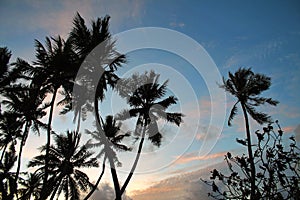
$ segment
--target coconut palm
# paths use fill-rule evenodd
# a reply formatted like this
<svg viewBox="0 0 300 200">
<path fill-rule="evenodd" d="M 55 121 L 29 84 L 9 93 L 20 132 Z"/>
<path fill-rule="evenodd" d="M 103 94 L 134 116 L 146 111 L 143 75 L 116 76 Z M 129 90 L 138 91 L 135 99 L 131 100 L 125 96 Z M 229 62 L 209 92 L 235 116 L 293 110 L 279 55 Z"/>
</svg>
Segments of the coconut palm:
<svg viewBox="0 0 300 200">
<path fill-rule="evenodd" d="M 0 134 L 1 132 L 0 139 L 0 146 L 2 153 L 0 161 L 1 163 L 3 159 L 7 148 L 8 147 L 12 144 L 16 144 L 17 140 L 17 139 L 21 138 L 22 134 L 22 130 L 21 129 L 23 125 L 23 124 L 17 117 L 14 113 L 10 112 L 3 112 L 5 113 L 0 116 Z"/>
<path fill-rule="evenodd" d="M 47 186 L 48 170 L 48 158 L 49 150 L 51 143 L 51 131 L 52 121 L 55 104 L 56 97 L 60 87 L 64 92 L 67 96 L 71 91 L 73 86 L 73 82 L 76 76 L 78 69 L 78 58 L 76 53 L 72 50 L 72 46 L 69 40 L 65 41 L 59 36 L 56 38 L 52 38 L 46 37 L 45 46 L 37 40 L 35 41 L 36 51 L 35 71 L 34 78 L 31 83 L 39 87 L 41 91 L 45 93 L 49 92 L 52 96 L 49 113 L 47 133 L 46 154 L 46 164 L 43 185 L 43 190 L 45 190 Z M 44 196 L 41 196 L 42 199 L 45 199 Z M 46 192 L 41 192 L 44 194 Z"/>
<path fill-rule="evenodd" d="M 38 199 L 40 195 L 42 186 L 42 177 L 37 173 L 28 173 L 26 179 L 22 179 L 19 181 L 20 189 L 18 190 L 19 200 L 30 200 L 32 196 L 34 199 Z"/>
<path fill-rule="evenodd" d="M 11 172 L 12 169 L 17 159 L 14 144 L 13 144 L 9 146 L 9 151 L 5 152 L 4 157 L 0 164 L 0 189 L 1 199 L 3 199 L 12 200 L 14 196 L 14 192 L 16 189 L 17 185 L 15 181 L 15 173 Z"/>
<path fill-rule="evenodd" d="M 255 109 L 255 107 L 265 104 L 269 104 L 275 106 L 279 103 L 272 99 L 259 96 L 262 92 L 269 89 L 271 84 L 271 78 L 261 74 L 256 74 L 249 68 L 239 68 L 233 75 L 230 71 L 228 74 L 230 79 L 223 78 L 223 85 L 219 86 L 237 98 L 237 100 L 231 110 L 228 121 L 228 125 L 230 126 L 233 119 L 237 113 L 237 105 L 240 104 L 243 112 L 245 122 L 246 130 L 246 143 L 248 150 L 248 154 L 250 162 L 251 178 L 251 194 L 250 199 L 255 199 L 255 180 L 256 172 L 252 150 L 252 147 L 250 130 L 248 114 L 257 122 L 260 124 L 272 122 L 270 116 L 265 113 L 260 112 Z"/>
<path fill-rule="evenodd" d="M 83 64 L 81 68 L 82 70 L 80 74 L 77 74 L 77 81 L 80 80 L 83 87 L 81 87 L 82 94 L 76 94 L 80 97 L 75 96 L 73 108 L 75 111 L 75 118 L 80 116 L 81 110 L 84 105 L 93 105 L 93 107 L 97 124 L 100 125 L 99 104 L 98 106 L 99 100 L 102 101 L 105 97 L 105 92 L 110 84 L 112 88 L 119 79 L 115 72 L 126 60 L 125 55 L 119 54 L 115 48 L 115 42 L 112 38 L 108 30 L 110 17 L 98 18 L 92 21 L 91 30 L 87 27 L 83 18 L 77 13 L 73 21 L 73 28 L 70 34 L 69 40 L 71 40 L 75 52 L 79 55 L 80 61 Z M 94 48 L 94 55 L 89 55 Z M 90 97 L 86 97 L 88 93 Z M 83 63 L 84 59 L 87 62 Z M 85 98 L 84 101 L 81 100 Z"/>
<path fill-rule="evenodd" d="M 111 170 L 112 176 L 115 186 L 116 193 L 120 192 L 120 188 L 118 184 L 118 178 L 115 169 L 115 162 L 120 167 L 121 163 L 118 159 L 116 151 L 129 151 L 132 149 L 125 145 L 120 143 L 125 137 L 129 137 L 130 135 L 129 133 L 121 134 L 120 131 L 121 123 L 117 123 L 113 116 L 106 116 L 105 123 L 101 117 L 102 129 L 99 131 L 92 131 L 86 130 L 87 134 L 91 135 L 95 142 L 93 140 L 89 140 L 86 146 L 92 148 L 102 148 L 102 150 L 98 153 L 97 158 L 103 157 L 103 166 L 102 171 L 93 189 L 85 198 L 86 200 L 90 197 L 97 187 L 100 181 L 105 169 L 105 162 L 108 157 L 109 162 L 111 166 Z"/>
<path fill-rule="evenodd" d="M 159 147 L 161 144 L 162 135 L 158 129 L 157 120 L 161 118 L 178 126 L 181 124 L 182 120 L 183 114 L 179 113 L 175 113 L 167 112 L 166 109 L 172 105 L 177 104 L 177 99 L 173 96 L 165 97 L 167 90 L 167 81 L 160 85 L 158 81 L 160 76 L 153 71 L 148 72 L 150 73 L 146 72 L 143 75 L 135 74 L 131 77 L 120 81 L 117 88 L 121 96 L 125 98 L 130 106 L 131 106 L 131 110 L 124 110 L 123 112 L 116 116 L 116 119 L 123 120 L 133 117 L 137 117 L 135 135 L 141 138 L 138 148 L 138 152 L 130 173 L 121 189 L 121 194 L 123 194 L 134 172 L 138 162 L 146 135 L 147 135 L 150 142 Z"/>
<path fill-rule="evenodd" d="M 16 121 L 12 125 L 17 127 L 21 129 L 23 127 L 24 129 L 20 137 L 20 142 L 18 156 L 17 171 L 16 169 L 15 182 L 17 183 L 19 176 L 21 164 L 23 149 L 26 143 L 27 138 L 29 134 L 30 128 L 34 131 L 40 134 L 39 129 L 41 128 L 46 129 L 47 126 L 42 122 L 41 123 L 40 119 L 47 114 L 44 110 L 47 105 L 43 106 L 42 105 L 43 98 L 39 98 L 31 94 L 36 94 L 36 89 L 20 86 L 17 90 L 7 91 L 3 94 L 6 100 L 3 100 L 3 104 L 7 106 L 8 112 L 12 114 Z"/>
<path fill-rule="evenodd" d="M 12 54 L 11 53 L 6 47 L 1 47 L 0 50 L 0 88 L 4 88 L 2 87 L 8 84 L 6 83 L 10 81 L 7 81 L 9 76 L 8 77 L 9 72 L 10 64 L 9 66 L 9 61 L 11 57 Z"/>
<path fill-rule="evenodd" d="M 81 168 L 94 167 L 98 167 L 97 159 L 92 157 L 93 153 L 87 150 L 86 146 L 80 146 L 79 144 L 81 136 L 78 132 L 68 132 L 64 135 L 55 135 L 55 145 L 50 145 L 49 156 L 49 176 L 50 176 L 47 190 L 46 191 L 46 198 L 50 195 L 52 200 L 56 196 L 58 197 L 63 191 L 65 199 L 78 200 L 80 195 L 80 191 L 85 191 L 93 186 L 90 182 L 88 176 L 84 172 L 80 171 Z M 37 172 L 44 173 L 45 163 L 45 154 L 41 154 L 43 155 L 36 156 L 33 160 L 29 162 L 29 167 L 39 167 Z M 46 151 L 46 146 L 42 146 L 42 152 Z"/>
</svg>

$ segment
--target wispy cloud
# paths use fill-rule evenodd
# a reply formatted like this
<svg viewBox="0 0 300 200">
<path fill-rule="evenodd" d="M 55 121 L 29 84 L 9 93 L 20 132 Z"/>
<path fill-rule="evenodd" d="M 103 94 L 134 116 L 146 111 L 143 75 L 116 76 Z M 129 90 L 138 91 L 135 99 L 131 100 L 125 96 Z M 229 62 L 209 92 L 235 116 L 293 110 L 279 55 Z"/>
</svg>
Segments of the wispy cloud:
<svg viewBox="0 0 300 200">
<path fill-rule="evenodd" d="M 10 11 L 15 14 L 7 20 L 7 26 L 14 23 L 23 33 L 29 31 L 33 32 L 42 30 L 51 35 L 57 35 L 59 34 L 65 37 L 69 32 L 72 26 L 72 19 L 78 11 L 85 19 L 88 24 L 92 18 L 101 17 L 108 15 L 112 16 L 111 23 L 112 28 L 118 32 L 118 28 L 126 22 L 137 22 L 140 20 L 140 16 L 143 12 L 143 1 L 134 0 L 120 1 L 113 0 L 113 1 L 106 0 L 94 1 L 77 1 L 67 0 L 56 2 L 29 0 L 27 0 L 19 4 L 14 5 Z M 18 12 L 18 6 L 22 6 L 27 8 L 28 12 L 22 13 Z"/>
<path fill-rule="evenodd" d="M 90 198 L 92 200 L 100 199 L 103 200 L 111 200 L 115 198 L 115 192 L 113 188 L 107 183 L 103 183 L 98 188 L 93 194 Z M 133 200 L 125 194 L 122 197 L 123 200 Z"/>
<path fill-rule="evenodd" d="M 206 178 L 209 176 L 209 172 L 214 168 L 224 168 L 224 163 L 221 163 L 207 168 L 186 173 L 174 176 L 155 183 L 150 187 L 144 190 L 138 190 L 132 191 L 131 196 L 134 200 L 154 200 L 152 199 L 161 200 L 174 200 L 172 199 L 180 200 L 184 200 L 188 199 L 193 200 L 198 200 L 200 196 L 202 200 L 208 200 L 207 192 L 210 192 L 210 188 L 206 185 L 200 181 L 200 178 Z"/>
<path fill-rule="evenodd" d="M 171 22 L 170 21 L 169 26 L 173 28 L 179 28 L 177 27 L 182 28 L 185 26 L 185 23 L 181 22 Z"/>
<path fill-rule="evenodd" d="M 300 124 L 298 124 L 298 125 L 295 129 L 294 131 L 295 135 L 297 141 L 300 142 Z"/>
<path fill-rule="evenodd" d="M 176 159 L 175 164 L 184 164 L 189 163 L 195 161 L 201 161 L 205 160 L 214 159 L 222 157 L 227 153 L 225 152 L 220 152 L 212 154 L 210 154 L 203 156 L 199 156 L 199 152 L 193 152 L 191 153 L 190 153 L 177 157 L 177 161 Z"/>
<path fill-rule="evenodd" d="M 284 42 L 279 39 L 274 39 L 252 46 L 248 48 L 241 48 L 237 47 L 234 49 L 237 49 L 234 54 L 229 57 L 225 62 L 223 65 L 223 68 L 239 67 L 247 65 L 254 65 L 253 61 L 262 60 L 267 58 L 273 55 L 277 52 L 279 51 L 283 44 L 283 43 Z M 242 39 L 247 41 L 247 38 Z"/>
</svg>

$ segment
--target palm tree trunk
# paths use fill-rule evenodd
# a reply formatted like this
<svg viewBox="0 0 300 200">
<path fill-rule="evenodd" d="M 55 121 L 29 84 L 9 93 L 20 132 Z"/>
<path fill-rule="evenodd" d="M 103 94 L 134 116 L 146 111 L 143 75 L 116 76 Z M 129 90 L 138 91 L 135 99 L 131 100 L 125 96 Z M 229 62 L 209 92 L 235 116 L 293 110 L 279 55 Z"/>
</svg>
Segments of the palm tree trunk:
<svg viewBox="0 0 300 200">
<path fill-rule="evenodd" d="M 90 196 L 94 193 L 98 186 L 100 182 L 100 180 L 101 180 L 105 170 L 105 164 L 107 157 L 108 156 L 105 156 L 103 161 L 102 170 L 102 171 L 97 180 L 94 186 L 87 196 L 83 199 L 86 200 L 88 200 Z"/>
<path fill-rule="evenodd" d="M 140 154 L 141 154 L 144 141 L 145 137 L 146 129 L 146 123 L 144 127 L 143 125 L 143 129 L 141 141 L 140 141 L 137 154 L 133 165 L 130 172 L 123 185 L 121 189 L 121 195 L 125 192 L 126 188 L 128 185 L 130 181 L 137 166 L 140 156 Z"/>
<path fill-rule="evenodd" d="M 102 126 L 101 125 L 100 117 L 99 110 L 99 104 L 97 103 L 99 103 L 97 98 L 95 96 L 94 103 L 94 107 L 95 111 L 94 109 L 96 121 L 96 125 L 100 130 Z"/>
<path fill-rule="evenodd" d="M 51 127 L 53 115 L 54 109 L 54 105 L 58 89 L 59 88 L 55 88 L 53 94 L 50 106 L 50 111 L 48 120 L 47 135 L 46 151 L 45 156 L 45 172 L 43 180 L 43 184 L 42 188 L 41 195 L 40 199 L 43 200 L 47 199 L 48 195 L 49 192 L 45 192 L 47 191 L 47 183 L 49 171 L 48 169 L 49 161 L 49 152 L 51 141 Z"/>
<path fill-rule="evenodd" d="M 80 128 L 81 116 L 81 107 L 79 111 L 77 125 L 76 132 L 79 133 Z"/>
<path fill-rule="evenodd" d="M 2 153 L 0 161 L 2 164 L 2 161 L 4 157 L 4 155 L 6 151 L 8 143 L 6 143 L 2 150 Z"/>
<path fill-rule="evenodd" d="M 252 150 L 251 138 L 250 131 L 249 121 L 246 109 L 244 104 L 242 102 L 241 104 L 243 111 L 245 122 L 246 127 L 247 141 L 248 153 L 250 164 L 251 170 L 250 168 L 251 176 L 250 180 L 251 182 L 251 193 L 250 200 L 254 200 L 255 199 L 256 189 L 255 182 L 256 172 Z"/>
<path fill-rule="evenodd" d="M 117 172 L 116 174 L 116 169 L 113 158 L 112 157 L 110 151 L 105 151 L 108 152 L 108 158 L 110 165 L 111 169 L 111 173 L 113 181 L 115 191 L 116 199 L 117 200 L 121 200 L 122 198 L 121 199 L 120 185 L 118 179 Z"/>
<path fill-rule="evenodd" d="M 18 157 L 18 161 L 16 173 L 15 177 L 13 190 L 11 192 L 9 196 L 9 198 L 13 199 L 14 194 L 17 192 L 17 185 L 19 184 L 17 184 L 20 172 L 21 164 L 21 160 L 23 149 L 23 148 L 25 145 L 27 138 L 29 130 L 30 124 L 31 124 L 30 122 L 26 122 L 26 123 L 22 139 L 20 145 L 20 147 Z"/>
</svg>

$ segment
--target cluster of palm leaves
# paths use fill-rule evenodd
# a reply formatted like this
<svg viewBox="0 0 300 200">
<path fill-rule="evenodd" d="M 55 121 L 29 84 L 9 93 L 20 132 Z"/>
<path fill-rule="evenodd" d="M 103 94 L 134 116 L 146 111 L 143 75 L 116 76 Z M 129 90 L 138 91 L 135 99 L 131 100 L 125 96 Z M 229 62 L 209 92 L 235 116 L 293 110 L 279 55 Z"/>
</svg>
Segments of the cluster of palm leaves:
<svg viewBox="0 0 300 200">
<path fill-rule="evenodd" d="M 120 79 L 115 72 L 127 61 L 125 55 L 119 53 L 115 47 L 115 42 L 109 32 L 109 16 L 92 21 L 90 29 L 78 12 L 73 21 L 73 27 L 66 40 L 59 36 L 55 37 L 46 37 L 44 44 L 35 39 L 36 58 L 31 64 L 18 57 L 15 63 L 10 63 L 11 53 L 6 47 L 0 49 L 0 89 L 1 93 L 0 114 L 0 146 L 1 150 L 0 171 L 0 199 L 6 200 L 19 199 L 54 199 L 63 195 L 66 199 L 76 200 L 82 198 L 82 194 L 87 194 L 84 199 L 88 199 L 96 189 L 104 173 L 106 160 L 108 161 L 117 199 L 121 199 L 137 165 L 146 135 L 154 145 L 160 146 L 162 135 L 158 130 L 157 120 L 163 119 L 179 126 L 182 121 L 182 113 L 171 113 L 166 111 L 169 106 L 177 103 L 177 99 L 172 96 L 163 99 L 167 90 L 167 81 L 159 85 L 159 75 L 152 71 L 144 74 L 135 74 L 129 79 Z M 135 140 L 140 140 L 137 154 L 130 173 L 122 186 L 115 168 L 121 165 L 116 151 L 130 151 L 131 147 L 122 143 L 123 139 L 131 136 L 131 132 L 135 132 Z M 116 116 L 106 116 L 104 121 L 100 113 L 100 102 L 104 100 L 109 86 L 127 100 L 131 110 L 125 110 Z M 22 157 L 24 148 L 28 137 L 32 132 L 46 138 L 46 143 L 40 147 L 41 153 L 29 161 L 28 167 L 35 171 L 30 173 L 22 171 L 24 163 Z M 54 112 L 59 104 L 63 108 L 59 114 L 74 113 L 74 121 L 77 125 L 77 130 L 59 134 L 53 126 Z M 87 130 L 84 133 L 92 138 L 85 144 L 81 144 L 80 122 L 86 119 L 87 112 L 93 112 L 95 121 L 95 131 Z M 91 183 L 89 178 L 80 168 L 99 167 L 99 158 L 103 163 L 99 177 L 95 184 Z M 133 117 L 137 118 L 136 126 L 133 131 L 124 133 L 121 132 L 122 121 Z M 84 62 L 89 59 L 91 51 L 94 55 L 90 62 Z M 64 97 L 58 102 L 58 95 Z M 94 148 L 97 152 L 92 152 L 90 148 Z M 74 94 L 74 90 L 80 91 Z"/>
</svg>

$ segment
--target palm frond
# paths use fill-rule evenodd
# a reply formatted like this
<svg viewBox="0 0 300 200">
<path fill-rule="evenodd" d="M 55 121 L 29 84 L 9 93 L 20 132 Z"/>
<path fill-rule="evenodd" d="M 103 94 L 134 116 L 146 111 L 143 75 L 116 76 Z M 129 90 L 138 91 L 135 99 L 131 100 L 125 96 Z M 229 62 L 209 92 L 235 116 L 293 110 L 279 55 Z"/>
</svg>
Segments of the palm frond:
<svg viewBox="0 0 300 200">
<path fill-rule="evenodd" d="M 240 102 L 238 101 L 237 101 L 232 108 L 228 119 L 228 126 L 231 126 L 233 124 L 231 123 L 234 117 L 236 116 L 237 112 L 237 104 Z"/>
<path fill-rule="evenodd" d="M 268 114 L 260 112 L 257 112 L 254 108 L 254 107 L 248 104 L 246 104 L 245 107 L 246 110 L 254 120 L 260 124 L 269 123 L 271 123 L 271 118 Z"/>
</svg>

